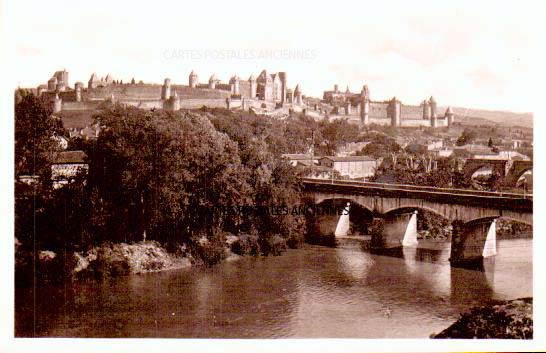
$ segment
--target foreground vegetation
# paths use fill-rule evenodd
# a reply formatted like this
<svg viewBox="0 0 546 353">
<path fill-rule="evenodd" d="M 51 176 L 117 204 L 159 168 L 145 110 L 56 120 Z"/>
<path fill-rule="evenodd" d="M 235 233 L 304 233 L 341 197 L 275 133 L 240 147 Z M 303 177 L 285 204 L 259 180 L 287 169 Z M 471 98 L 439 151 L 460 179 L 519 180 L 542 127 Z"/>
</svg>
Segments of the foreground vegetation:
<svg viewBox="0 0 546 353">
<path fill-rule="evenodd" d="M 298 115 L 282 121 L 246 112 L 233 112 L 223 109 L 169 112 L 160 110 L 150 111 L 121 106 L 106 107 L 94 116 L 95 123 L 101 126 L 101 135 L 95 140 L 69 140 L 69 147 L 84 150 L 88 157 L 89 173 L 76 176 L 69 185 L 53 190 L 51 182 L 51 164 L 60 150 L 52 136 L 67 136 L 61 120 L 54 117 L 43 101 L 33 95 L 22 92 L 16 104 L 15 175 L 37 175 L 39 181 L 30 185 L 16 181 L 15 234 L 17 241 L 18 265 L 24 274 L 44 260 L 39 258 L 40 249 L 56 254 L 54 261 L 72 265 L 74 254 L 88 254 L 96 249 L 105 249 L 111 244 L 129 244 L 152 240 L 172 254 L 184 248 L 197 263 L 212 265 L 225 258 L 228 239 L 232 239 L 233 251 L 239 254 L 264 255 L 277 255 L 289 247 L 298 247 L 304 242 L 306 223 L 303 217 L 288 217 L 268 212 L 237 212 L 229 214 L 220 210 L 247 205 L 266 208 L 299 203 L 301 186 L 296 170 L 279 156 L 284 153 L 304 153 L 315 147 L 320 153 L 334 154 L 339 145 L 356 138 L 359 133 L 349 128 L 346 121 L 320 122 Z"/>
<path fill-rule="evenodd" d="M 533 335 L 532 298 L 525 298 L 508 301 L 494 302 L 487 306 L 471 308 L 470 312 L 462 314 L 459 320 L 449 327 L 440 333 L 430 336 L 433 338 L 480 338 L 521 339 L 532 339 Z"/>
</svg>

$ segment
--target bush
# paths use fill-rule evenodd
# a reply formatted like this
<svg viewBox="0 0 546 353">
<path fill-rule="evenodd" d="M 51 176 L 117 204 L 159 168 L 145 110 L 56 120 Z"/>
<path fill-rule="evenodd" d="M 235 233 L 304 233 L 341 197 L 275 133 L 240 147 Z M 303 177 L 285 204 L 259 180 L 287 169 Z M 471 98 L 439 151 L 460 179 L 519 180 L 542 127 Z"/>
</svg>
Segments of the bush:
<svg viewBox="0 0 546 353">
<path fill-rule="evenodd" d="M 226 258 L 225 245 L 223 242 L 215 241 L 209 241 L 202 244 L 199 248 L 199 256 L 206 266 L 212 266 L 220 262 Z"/>
<path fill-rule="evenodd" d="M 299 248 L 303 246 L 305 240 L 304 233 L 296 232 L 292 232 L 288 237 L 286 241 L 286 245 L 291 249 L 295 249 Z"/>
<path fill-rule="evenodd" d="M 204 235 L 199 235 L 193 239 L 190 245 L 190 252 L 193 258 L 198 259 L 206 266 L 212 266 L 220 262 L 227 257 L 226 250 L 226 233 L 220 230 L 214 230 L 212 236 L 207 237 Z"/>
<path fill-rule="evenodd" d="M 278 235 L 273 235 L 275 236 L 270 237 L 264 242 L 266 245 L 262 247 L 262 252 L 266 255 L 273 254 L 271 255 L 277 256 L 282 254 L 287 248 L 286 240 Z"/>
<path fill-rule="evenodd" d="M 255 229 L 249 233 L 245 233 L 240 235 L 238 240 L 233 243 L 231 248 L 233 252 L 239 255 L 248 255 L 257 256 L 261 253 L 260 248 L 258 235 L 257 235 Z"/>
</svg>

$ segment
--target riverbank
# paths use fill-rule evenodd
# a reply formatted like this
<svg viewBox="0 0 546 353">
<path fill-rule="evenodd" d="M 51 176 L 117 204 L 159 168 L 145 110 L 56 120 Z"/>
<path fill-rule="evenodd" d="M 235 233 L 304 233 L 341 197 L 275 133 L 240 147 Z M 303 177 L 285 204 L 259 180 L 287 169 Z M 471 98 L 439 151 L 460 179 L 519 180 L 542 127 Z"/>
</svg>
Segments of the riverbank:
<svg viewBox="0 0 546 353">
<path fill-rule="evenodd" d="M 225 241 L 211 242 L 203 238 L 191 247 L 180 245 L 170 249 L 155 241 L 142 241 L 134 243 L 105 243 L 85 251 L 61 252 L 63 251 L 39 250 L 35 253 L 27 249 L 23 249 L 17 239 L 15 244 L 16 272 L 16 282 L 22 284 L 34 280 L 50 282 L 59 282 L 76 279 L 113 277 L 130 274 L 139 274 L 180 269 L 194 266 L 198 267 L 209 266 L 225 261 L 233 261 L 245 256 L 257 256 L 261 253 L 257 240 L 246 237 L 227 236 Z M 273 255 L 279 255 L 287 249 L 287 244 L 278 237 L 274 237 L 269 253 Z"/>
<path fill-rule="evenodd" d="M 491 338 L 514 339 L 533 339 L 533 298 L 521 298 L 513 300 L 493 302 L 489 305 L 472 308 L 469 312 L 462 314 L 459 320 L 440 333 L 431 335 L 431 338 Z"/>
</svg>

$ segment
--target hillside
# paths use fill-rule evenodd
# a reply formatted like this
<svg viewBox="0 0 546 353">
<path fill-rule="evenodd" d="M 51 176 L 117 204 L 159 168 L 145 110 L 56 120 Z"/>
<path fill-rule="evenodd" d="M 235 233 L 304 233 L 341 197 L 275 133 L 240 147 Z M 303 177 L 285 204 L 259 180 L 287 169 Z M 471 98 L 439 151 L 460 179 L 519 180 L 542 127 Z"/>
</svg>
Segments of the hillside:
<svg viewBox="0 0 546 353">
<path fill-rule="evenodd" d="M 467 119 L 474 119 L 476 124 L 487 124 L 487 121 L 481 121 L 481 119 L 485 119 L 491 122 L 510 127 L 519 126 L 530 128 L 533 128 L 533 113 L 517 113 L 502 111 L 494 111 L 479 109 L 456 107 L 452 107 L 453 110 L 457 117 L 462 117 L 463 121 L 467 121 Z M 440 109 L 438 111 L 444 111 L 446 110 Z"/>
</svg>

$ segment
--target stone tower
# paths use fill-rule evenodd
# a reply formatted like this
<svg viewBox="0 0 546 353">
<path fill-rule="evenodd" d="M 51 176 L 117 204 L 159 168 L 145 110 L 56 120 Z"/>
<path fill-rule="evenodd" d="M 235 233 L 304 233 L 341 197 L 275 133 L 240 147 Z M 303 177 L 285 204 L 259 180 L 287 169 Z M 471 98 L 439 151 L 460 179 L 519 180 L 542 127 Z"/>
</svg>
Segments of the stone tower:
<svg viewBox="0 0 546 353">
<path fill-rule="evenodd" d="M 445 113 L 445 117 L 447 121 L 447 126 L 449 127 L 450 125 L 451 127 L 454 122 L 454 114 L 452 108 L 449 106 L 446 111 Z"/>
<path fill-rule="evenodd" d="M 401 124 L 401 105 L 400 101 L 397 100 L 394 96 L 389 102 L 388 107 L 388 113 L 391 120 L 391 126 L 394 127 L 399 127 Z"/>
<path fill-rule="evenodd" d="M 60 89 L 64 91 L 69 85 L 69 75 L 67 71 L 65 70 L 61 70 L 63 71 L 59 71 L 55 72 L 53 76 L 57 79 L 57 83 L 59 84 L 60 82 L 61 86 Z"/>
<path fill-rule="evenodd" d="M 100 81 L 100 80 L 96 74 L 97 73 L 93 73 L 88 82 L 88 89 L 93 89 L 97 87 L 99 85 Z"/>
<path fill-rule="evenodd" d="M 352 107 L 350 99 L 349 101 L 348 99 L 345 103 L 345 115 L 351 115 L 352 113 Z"/>
<path fill-rule="evenodd" d="M 298 105 L 302 105 L 303 104 L 302 95 L 299 85 L 299 84 L 295 86 L 294 93 L 294 104 Z"/>
<path fill-rule="evenodd" d="M 432 128 L 436 128 L 437 126 L 437 104 L 433 97 L 431 96 L 429 100 L 430 110 L 431 113 L 430 118 L 430 124 Z"/>
<path fill-rule="evenodd" d="M 251 75 L 248 80 L 250 88 L 250 98 L 254 98 L 256 97 L 257 87 L 256 78 L 252 75 Z"/>
<path fill-rule="evenodd" d="M 81 82 L 76 82 L 75 85 L 75 98 L 77 102 L 81 102 L 82 100 L 82 95 L 83 83 Z"/>
<path fill-rule="evenodd" d="M 425 120 L 429 120 L 431 115 L 430 105 L 428 101 L 426 99 L 422 102 L 423 108 L 423 114 L 422 118 Z"/>
<path fill-rule="evenodd" d="M 229 82 L 231 90 L 232 95 L 236 95 L 236 96 L 240 94 L 240 81 L 239 77 L 235 75 L 235 76 L 232 77 Z"/>
<path fill-rule="evenodd" d="M 209 78 L 208 87 L 210 89 L 215 89 L 217 84 L 218 80 L 215 74 L 214 74 Z"/>
<path fill-rule="evenodd" d="M 164 100 L 166 100 L 170 98 L 171 96 L 171 82 L 169 78 L 165 78 L 164 83 L 162 87 L 161 99 Z"/>
<path fill-rule="evenodd" d="M 198 75 L 192 70 L 189 76 L 189 87 L 192 88 L 196 88 L 198 83 Z"/>
<path fill-rule="evenodd" d="M 57 78 L 55 77 L 51 77 L 48 81 L 48 91 L 55 91 L 57 86 Z"/>
<path fill-rule="evenodd" d="M 368 88 L 365 84 L 361 92 L 360 103 L 360 113 L 361 125 L 368 125 L 369 123 L 369 92 Z"/>
<path fill-rule="evenodd" d="M 278 74 L 281 81 L 281 102 L 283 105 L 286 101 L 287 87 L 287 76 L 286 72 L 279 72 Z"/>
<path fill-rule="evenodd" d="M 180 100 L 177 95 L 176 91 L 175 91 L 172 96 L 169 97 L 165 100 L 164 101 L 163 106 L 165 110 L 172 111 L 176 111 L 180 110 Z"/>
</svg>

